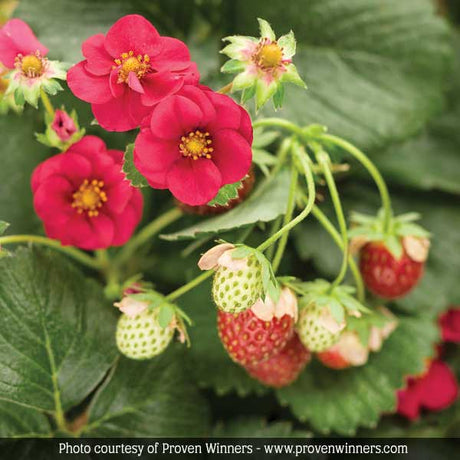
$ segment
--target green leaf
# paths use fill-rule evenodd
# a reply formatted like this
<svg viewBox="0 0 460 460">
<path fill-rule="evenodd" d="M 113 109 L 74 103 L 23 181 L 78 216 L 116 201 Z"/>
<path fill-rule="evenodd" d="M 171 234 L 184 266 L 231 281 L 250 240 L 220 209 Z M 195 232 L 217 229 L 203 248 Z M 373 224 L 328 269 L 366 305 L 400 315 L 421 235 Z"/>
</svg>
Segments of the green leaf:
<svg viewBox="0 0 460 460">
<path fill-rule="evenodd" d="M 214 199 L 208 203 L 208 206 L 224 206 L 228 204 L 228 202 L 236 198 L 238 198 L 239 194 L 239 190 L 242 186 L 242 181 L 237 182 L 232 184 L 228 184 L 222 187 Z"/>
<path fill-rule="evenodd" d="M 167 327 L 171 322 L 173 318 L 175 313 L 174 309 L 171 305 L 167 304 L 160 307 L 159 311 L 158 322 L 159 324 L 163 329 Z"/>
<path fill-rule="evenodd" d="M 0 436 L 3 438 L 19 438 L 32 437 L 34 438 L 50 436 L 52 430 L 47 418 L 44 414 L 36 410 L 7 401 L 0 401 Z"/>
<path fill-rule="evenodd" d="M 205 436 L 208 426 L 208 409 L 206 401 L 199 393 L 189 377 L 190 373 L 183 351 L 180 347 L 170 346 L 163 354 L 151 360 L 140 362 L 121 357 L 112 370 L 106 381 L 96 394 L 90 406 L 88 424 L 82 433 L 86 437 L 182 437 Z"/>
<path fill-rule="evenodd" d="M 399 326 L 387 340 L 379 353 L 372 353 L 367 364 L 362 367 L 341 371 L 330 370 L 313 361 L 292 386 L 277 391 L 280 402 L 289 405 L 294 415 L 303 422 L 308 422 L 316 430 L 325 434 L 333 432 L 348 436 L 353 435 L 359 427 L 375 427 L 382 414 L 394 411 L 396 407 L 396 390 L 402 387 L 406 376 L 420 373 L 424 370 L 427 358 L 433 356 L 438 332 L 434 321 L 424 318 L 405 318 L 400 321 Z"/>
<path fill-rule="evenodd" d="M 245 70 L 246 66 L 243 62 L 233 59 L 232 59 L 228 61 L 221 67 L 221 72 L 226 73 L 237 73 Z"/>
<path fill-rule="evenodd" d="M 113 362 L 117 354 L 114 341 L 115 323 L 114 309 L 104 299 L 101 288 L 93 281 L 86 280 L 65 258 L 50 251 L 18 249 L 13 257 L 0 260 L 0 372 L 2 376 L 0 384 L 0 399 L 38 410 L 52 412 L 61 406 L 66 410 L 80 403 L 99 383 Z"/>
<path fill-rule="evenodd" d="M 133 159 L 134 144 L 129 144 L 126 148 L 124 156 L 123 166 L 122 170 L 126 175 L 126 177 L 131 183 L 134 187 L 146 187 L 149 185 L 146 178 L 138 171 L 134 164 Z"/>
<path fill-rule="evenodd" d="M 338 324 L 342 324 L 344 320 L 345 316 L 344 307 L 336 300 L 332 298 L 329 301 L 328 306 L 333 317 L 337 322 Z"/>
<path fill-rule="evenodd" d="M 308 91 L 292 87 L 287 88 L 282 117 L 302 124 L 319 123 L 327 125 L 330 131 L 348 139 L 363 149 L 382 148 L 397 140 L 403 140 L 417 132 L 442 107 L 445 81 L 452 55 L 450 31 L 447 25 L 437 13 L 431 0 L 302 0 L 293 0 L 287 3 L 271 0 L 236 0 L 235 7 L 238 31 L 248 34 L 255 32 L 254 16 L 262 15 L 269 21 L 277 32 L 282 33 L 291 27 L 297 38 L 297 53 L 292 60 L 309 87 Z"/>
<path fill-rule="evenodd" d="M 313 434 L 304 430 L 294 429 L 291 421 L 280 421 L 268 422 L 264 419 L 254 416 L 249 417 L 238 417 L 225 422 L 218 422 L 214 428 L 212 435 L 214 437 L 246 438 L 250 437 L 259 438 L 263 438 L 267 437 L 274 438 L 294 437 L 298 438 L 305 437 L 311 437 Z"/>
<path fill-rule="evenodd" d="M 186 239 L 191 239 L 206 235 L 218 233 L 260 222 L 270 222 L 286 212 L 286 208 L 289 189 L 290 176 L 288 171 L 283 170 L 276 176 L 262 183 L 259 187 L 247 200 L 237 207 L 226 213 L 200 222 L 195 225 L 171 234 L 162 235 L 162 238 L 171 241 Z"/>
<path fill-rule="evenodd" d="M 205 282 L 179 299 L 179 306 L 189 314 L 194 322 L 194 327 L 189 329 L 192 345 L 188 352 L 192 370 L 199 385 L 203 387 L 211 387 L 220 395 L 236 392 L 240 397 L 252 393 L 263 394 L 268 390 L 250 377 L 243 368 L 232 361 L 223 347 L 218 336 L 217 327 L 217 311 L 211 299 L 211 282 Z"/>
</svg>

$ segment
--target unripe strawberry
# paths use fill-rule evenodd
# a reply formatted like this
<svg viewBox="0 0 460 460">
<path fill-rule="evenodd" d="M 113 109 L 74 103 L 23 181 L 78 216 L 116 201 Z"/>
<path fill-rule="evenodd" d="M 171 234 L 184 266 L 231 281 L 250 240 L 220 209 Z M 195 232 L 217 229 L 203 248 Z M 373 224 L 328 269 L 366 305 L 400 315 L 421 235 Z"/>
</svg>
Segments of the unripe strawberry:
<svg viewBox="0 0 460 460">
<path fill-rule="evenodd" d="M 255 175 L 253 169 L 251 169 L 246 177 L 244 177 L 237 191 L 239 196 L 229 200 L 226 205 L 217 205 L 213 206 L 209 205 L 193 206 L 188 205 L 178 200 L 175 200 L 177 206 L 183 211 L 189 214 L 204 215 L 215 215 L 224 213 L 234 208 L 239 204 L 244 201 L 252 190 L 255 182 Z"/>
<path fill-rule="evenodd" d="M 349 331 L 344 331 L 341 335 L 337 343 L 325 351 L 319 352 L 316 356 L 324 365 L 333 369 L 344 369 L 353 366 L 359 366 L 363 365 L 367 362 L 369 354 L 368 348 L 363 345 L 355 332 Z"/>
<path fill-rule="evenodd" d="M 231 359 L 242 365 L 253 365 L 269 358 L 281 350 L 292 336 L 294 332 L 294 325 L 297 314 L 297 299 L 290 289 L 285 288 L 280 295 L 280 299 L 276 305 L 269 297 L 264 303 L 261 299 L 251 308 L 241 313 L 237 314 L 218 312 L 218 331 L 221 340 Z"/>
<path fill-rule="evenodd" d="M 253 377 L 265 385 L 270 386 L 275 388 L 279 388 L 287 386 L 294 382 L 311 358 L 311 354 L 303 345 L 295 333 L 284 348 L 277 354 L 266 360 L 254 365 L 245 367 L 248 373 Z"/>
<path fill-rule="evenodd" d="M 380 297 L 387 299 L 394 299 L 402 297 L 409 293 L 416 285 L 422 276 L 424 269 L 424 261 L 427 257 L 417 259 L 417 256 L 413 255 L 414 237 L 412 240 L 404 238 L 403 251 L 400 259 L 396 258 L 382 242 L 371 242 L 366 244 L 361 248 L 360 255 L 360 270 L 362 274 L 364 282 L 369 290 Z"/>
<path fill-rule="evenodd" d="M 304 345 L 312 352 L 319 352 L 327 350 L 339 340 L 341 332 L 345 328 L 345 323 L 339 325 L 332 316 L 328 307 L 319 306 L 315 302 L 311 302 L 299 311 L 299 318 L 296 329 L 300 339 Z"/>
<path fill-rule="evenodd" d="M 133 316 L 126 314 L 122 314 L 118 321 L 116 335 L 116 340 L 119 351 L 129 358 L 139 360 L 149 359 L 162 353 L 167 348 L 173 337 L 175 328 L 169 325 L 165 328 L 161 327 L 158 322 L 158 310 L 151 311 L 146 309 L 143 311 Z"/>
</svg>

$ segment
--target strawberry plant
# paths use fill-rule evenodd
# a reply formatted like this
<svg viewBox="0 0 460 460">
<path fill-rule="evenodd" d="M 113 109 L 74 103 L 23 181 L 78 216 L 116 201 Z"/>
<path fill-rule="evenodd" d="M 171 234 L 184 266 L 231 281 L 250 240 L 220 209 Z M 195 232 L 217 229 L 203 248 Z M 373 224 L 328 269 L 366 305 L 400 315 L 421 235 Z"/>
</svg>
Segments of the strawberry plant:
<svg viewBox="0 0 460 460">
<path fill-rule="evenodd" d="M 458 343 L 459 270 L 458 137 L 460 89 L 454 9 L 438 14 L 432 0 L 296 0 L 288 4 L 275 0 L 116 2 L 73 1 L 21 0 L 0 10 L 0 121 L 3 161 L 0 170 L 0 435 L 7 437 L 203 437 L 247 434 L 247 429 L 264 436 L 354 435 L 391 432 L 405 418 L 415 421 L 401 436 L 419 432 L 437 436 L 448 436 L 452 426 L 436 411 L 456 409 L 458 362 L 454 343 Z"/>
</svg>

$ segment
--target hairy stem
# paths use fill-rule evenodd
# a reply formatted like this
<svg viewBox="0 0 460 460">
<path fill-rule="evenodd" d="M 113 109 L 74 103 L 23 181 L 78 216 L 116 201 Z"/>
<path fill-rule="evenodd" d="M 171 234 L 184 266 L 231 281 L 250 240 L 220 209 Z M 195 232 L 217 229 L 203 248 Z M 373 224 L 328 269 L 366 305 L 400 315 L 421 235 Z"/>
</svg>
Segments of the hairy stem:
<svg viewBox="0 0 460 460">
<path fill-rule="evenodd" d="M 293 146 L 293 152 L 300 163 L 302 169 L 307 183 L 308 195 L 308 200 L 305 209 L 295 218 L 285 225 L 277 232 L 272 235 L 263 243 L 256 248 L 260 251 L 263 251 L 269 247 L 282 237 L 284 233 L 288 232 L 308 216 L 314 204 L 316 195 L 314 179 L 306 154 L 296 142 Z"/>
<path fill-rule="evenodd" d="M 384 232 L 388 232 L 390 226 L 393 213 L 392 208 L 391 201 L 387 186 L 382 176 L 379 171 L 370 159 L 360 150 L 350 143 L 336 136 L 325 134 L 320 137 L 322 139 L 344 149 L 360 162 L 368 171 L 374 180 L 378 188 L 381 198 L 384 211 Z"/>
<path fill-rule="evenodd" d="M 338 286 L 343 280 L 346 274 L 348 263 L 348 233 L 347 226 L 342 206 L 337 188 L 330 167 L 330 159 L 328 154 L 317 144 L 311 143 L 312 149 L 315 153 L 318 163 L 322 168 L 323 172 L 332 200 L 338 221 L 343 243 L 343 259 L 340 271 L 338 275 L 332 284 L 331 289 Z"/>
<path fill-rule="evenodd" d="M 0 237 L 0 245 L 27 243 L 32 243 L 49 247 L 66 254 L 84 265 L 97 270 L 101 269 L 100 262 L 95 258 L 78 249 L 72 247 L 62 246 L 59 241 L 50 239 L 46 237 L 34 235 L 13 235 L 9 236 Z"/>
<path fill-rule="evenodd" d="M 55 115 L 55 111 L 53 106 L 48 96 L 43 89 L 42 89 L 40 93 L 40 96 L 44 107 L 47 113 L 48 113 L 53 119 Z"/>
<path fill-rule="evenodd" d="M 312 213 L 318 221 L 324 228 L 329 234 L 340 249 L 344 252 L 344 243 L 342 238 L 340 234 L 324 213 L 323 213 L 319 207 L 315 205 L 312 210 Z M 348 254 L 348 264 L 354 278 L 356 286 L 357 292 L 357 297 L 360 302 L 363 303 L 365 299 L 365 292 L 363 280 L 360 272 L 351 254 Z"/>
<path fill-rule="evenodd" d="M 177 299 L 203 282 L 209 278 L 214 274 L 214 270 L 210 270 L 201 274 L 186 284 L 177 289 L 166 296 L 165 299 L 168 301 L 173 301 Z"/>
<path fill-rule="evenodd" d="M 172 208 L 172 209 L 163 214 L 147 225 L 138 233 L 124 246 L 116 257 L 115 257 L 113 262 L 118 266 L 126 262 L 137 249 L 152 238 L 159 232 L 182 216 L 182 212 L 177 208 Z"/>
<path fill-rule="evenodd" d="M 291 177 L 289 193 L 287 208 L 283 223 L 283 226 L 286 226 L 292 219 L 293 213 L 295 208 L 296 188 L 297 188 L 298 174 L 297 168 L 293 164 L 291 171 Z M 287 243 L 289 235 L 289 231 L 286 231 L 280 239 L 272 264 L 273 270 L 275 274 L 278 269 L 282 259 Z"/>
<path fill-rule="evenodd" d="M 287 120 L 281 118 L 277 118 L 273 117 L 274 118 L 267 118 L 256 120 L 253 124 L 254 129 L 261 127 L 267 127 L 280 128 L 289 131 L 293 134 L 298 135 L 302 137 L 304 133 L 301 127 Z"/>
</svg>

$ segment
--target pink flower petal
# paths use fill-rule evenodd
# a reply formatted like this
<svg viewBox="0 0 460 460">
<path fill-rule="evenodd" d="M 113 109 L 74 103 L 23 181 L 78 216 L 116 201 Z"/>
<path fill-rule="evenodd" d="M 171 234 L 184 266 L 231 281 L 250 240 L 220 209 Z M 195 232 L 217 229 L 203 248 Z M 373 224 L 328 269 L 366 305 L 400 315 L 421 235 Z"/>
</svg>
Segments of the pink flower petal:
<svg viewBox="0 0 460 460">
<path fill-rule="evenodd" d="M 124 297 L 121 302 L 115 303 L 114 302 L 114 306 L 118 307 L 120 311 L 130 318 L 134 318 L 135 317 L 143 312 L 148 309 L 148 303 L 139 301 L 132 297 Z"/>
<path fill-rule="evenodd" d="M 93 104 L 103 104 L 109 101 L 112 97 L 109 84 L 109 79 L 105 76 L 96 76 L 90 73 L 85 69 L 86 61 L 83 61 L 70 68 L 67 75 L 67 82 L 69 87 L 76 97 Z"/>
<path fill-rule="evenodd" d="M 131 89 L 141 94 L 144 94 L 144 90 L 138 78 L 134 72 L 129 72 L 128 77 L 128 84 Z"/>
<path fill-rule="evenodd" d="M 194 160 L 185 158 L 177 160 L 167 175 L 168 187 L 172 193 L 179 201 L 192 206 L 202 205 L 207 203 L 214 198 L 222 184 L 222 179 L 219 171 L 212 161 L 204 159 Z"/>
<path fill-rule="evenodd" d="M 208 126 L 208 131 L 213 132 L 226 128 L 237 130 L 240 128 L 241 122 L 241 107 L 237 104 L 228 96 L 210 91 L 207 94 L 216 109 L 216 117 Z"/>
<path fill-rule="evenodd" d="M 170 61 L 172 66 L 169 70 L 181 70 L 186 67 L 174 67 L 177 63 L 181 65 L 186 62 L 188 65 L 190 60 L 190 54 L 187 45 L 183 42 L 175 38 L 169 37 L 160 37 L 162 47 L 160 55 L 157 57 L 156 61 Z"/>
<path fill-rule="evenodd" d="M 112 241 L 114 236 L 115 227 L 111 219 L 106 214 L 101 213 L 96 217 L 88 218 L 90 225 L 92 229 L 92 241 L 90 242 L 82 243 L 88 246 L 79 246 L 86 249 L 103 249 L 108 247 L 112 245 Z"/>
<path fill-rule="evenodd" d="M 42 56 L 46 56 L 48 49 L 38 41 L 30 27 L 23 21 L 19 19 L 10 19 L 0 30 L 0 62 L 9 69 L 14 68 L 14 61 L 18 53 L 25 55 L 34 54 L 39 51 Z"/>
<path fill-rule="evenodd" d="M 153 188 L 167 188 L 167 175 L 172 166 L 181 156 L 178 146 L 178 141 L 165 140 L 154 137 L 149 129 L 145 129 L 140 132 L 135 141 L 134 156 L 134 163 L 137 169 L 146 177 Z"/>
<path fill-rule="evenodd" d="M 202 255 L 198 263 L 198 267 L 202 270 L 209 270 L 213 269 L 217 267 L 219 258 L 228 250 L 234 249 L 234 245 L 227 243 L 223 243 L 218 245 L 217 245 L 212 248 Z"/>
<path fill-rule="evenodd" d="M 169 72 L 159 72 L 157 73 L 151 73 L 143 77 L 142 82 L 144 92 L 142 99 L 143 104 L 147 106 L 153 106 L 179 90 L 183 84 L 183 79 Z"/>
<path fill-rule="evenodd" d="M 179 144 L 180 137 L 187 134 L 199 126 L 203 118 L 203 113 L 197 104 L 185 97 L 177 95 L 171 97 L 157 105 L 152 113 L 150 124 L 152 132 L 158 138 L 174 140 Z"/>
<path fill-rule="evenodd" d="M 85 67 L 88 72 L 99 76 L 106 75 L 110 73 L 114 64 L 114 60 L 107 52 L 104 46 L 105 38 L 104 34 L 96 34 L 86 40 L 82 45 L 82 51 L 83 55 L 86 59 L 86 63 Z"/>
<path fill-rule="evenodd" d="M 113 221 L 115 226 L 115 235 L 111 246 L 120 246 L 126 243 L 130 239 L 142 216 L 143 200 L 142 194 L 138 189 L 134 189 L 132 196 L 130 201 L 124 210 L 122 215 L 113 217 Z"/>
<path fill-rule="evenodd" d="M 202 113 L 200 124 L 202 126 L 207 126 L 216 116 L 216 110 L 214 106 L 208 96 L 207 92 L 202 90 L 195 86 L 189 85 L 185 85 L 180 91 L 179 95 L 183 96 L 194 102 L 200 109 Z"/>
<path fill-rule="evenodd" d="M 139 15 L 127 15 L 118 20 L 109 30 L 106 36 L 105 47 L 108 52 L 112 57 L 117 58 L 123 53 L 133 51 L 135 55 L 141 54 L 142 55 L 146 54 L 153 58 L 161 52 L 162 46 L 159 34 L 153 25 L 143 17 Z"/>
<path fill-rule="evenodd" d="M 149 112 L 149 108 L 144 106 L 141 102 L 141 95 L 132 91 L 125 91 L 123 96 L 109 101 L 103 104 L 92 104 L 93 114 L 98 121 L 101 127 L 109 131 L 115 131 L 119 132 L 126 131 L 137 128 L 140 124 L 142 120 Z"/>
<path fill-rule="evenodd" d="M 82 139 L 75 143 L 68 149 L 66 153 L 78 153 L 83 156 L 91 156 L 94 154 L 101 153 L 106 151 L 106 145 L 104 141 L 100 138 L 96 136 L 92 135 L 86 135 Z"/>
<path fill-rule="evenodd" d="M 107 189 L 107 201 L 104 205 L 104 211 L 108 211 L 111 215 L 112 213 L 119 214 L 123 212 L 131 198 L 132 192 L 134 190 L 130 185 L 128 181 L 121 181 L 111 188 Z"/>
<path fill-rule="evenodd" d="M 118 82 L 119 74 L 118 76 L 118 71 L 119 70 L 115 69 L 110 72 L 109 81 L 109 82 L 111 93 L 114 98 L 118 98 L 123 96 L 125 91 L 126 90 L 127 90 L 125 83 L 121 82 L 121 83 Z"/>
<path fill-rule="evenodd" d="M 222 177 L 222 185 L 236 182 L 242 179 L 249 171 L 252 161 L 252 150 L 246 139 L 235 131 L 228 129 L 222 129 L 215 134 L 211 133 L 213 137 L 213 145 L 214 151 L 212 155 L 212 160 L 219 170 Z"/>
</svg>

